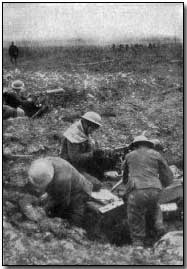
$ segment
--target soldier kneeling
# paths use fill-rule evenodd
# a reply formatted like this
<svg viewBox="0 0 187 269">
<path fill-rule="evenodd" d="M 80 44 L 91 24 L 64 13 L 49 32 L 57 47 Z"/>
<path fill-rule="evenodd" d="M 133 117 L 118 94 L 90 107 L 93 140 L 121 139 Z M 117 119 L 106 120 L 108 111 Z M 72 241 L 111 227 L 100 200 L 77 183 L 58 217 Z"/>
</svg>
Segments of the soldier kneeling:
<svg viewBox="0 0 187 269">
<path fill-rule="evenodd" d="M 78 226 L 82 225 L 82 221 L 86 202 L 91 194 L 93 185 L 68 162 L 58 157 L 48 157 L 35 160 L 31 165 L 28 172 L 29 178 L 29 183 L 34 187 L 36 191 L 40 193 L 41 197 L 45 197 L 43 201 L 46 212 L 52 217 L 58 215 L 58 217 L 67 217 L 69 221 L 73 223 Z"/>
</svg>

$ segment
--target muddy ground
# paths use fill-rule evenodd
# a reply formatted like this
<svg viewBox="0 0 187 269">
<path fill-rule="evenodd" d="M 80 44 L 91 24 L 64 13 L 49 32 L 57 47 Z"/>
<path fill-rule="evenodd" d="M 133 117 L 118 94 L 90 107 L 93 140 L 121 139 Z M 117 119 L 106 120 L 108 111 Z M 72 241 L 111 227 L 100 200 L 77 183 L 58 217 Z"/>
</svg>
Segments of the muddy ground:
<svg viewBox="0 0 187 269">
<path fill-rule="evenodd" d="M 95 221 L 91 222 L 88 229 L 73 227 L 65 219 L 44 217 L 40 223 L 29 221 L 20 210 L 19 201 L 25 195 L 22 189 L 26 181 L 27 175 L 27 169 L 32 160 L 40 156 L 58 156 L 60 147 L 59 137 L 68 126 L 86 111 L 93 110 L 101 114 L 103 121 L 103 127 L 94 134 L 101 146 L 114 147 L 131 142 L 134 136 L 138 135 L 145 131 L 148 138 L 159 138 L 168 150 L 163 154 L 170 165 L 174 164 L 183 172 L 183 67 L 181 46 L 165 46 L 151 50 L 147 48 L 138 51 L 136 55 L 131 52 L 114 52 L 107 48 L 42 48 L 34 49 L 22 48 L 17 68 L 11 65 L 7 56 L 7 51 L 4 49 L 3 74 L 5 78 L 9 73 L 12 77 L 10 81 L 3 80 L 3 87 L 8 87 L 13 79 L 20 79 L 24 81 L 27 91 L 32 94 L 43 93 L 48 89 L 65 88 L 65 94 L 49 97 L 50 111 L 41 118 L 37 119 L 21 118 L 7 120 L 3 122 L 3 149 L 14 154 L 32 155 L 32 157 L 3 160 L 3 253 L 5 265 L 69 265 L 82 264 L 86 265 L 119 264 L 123 265 L 156 264 L 182 264 L 181 258 L 164 252 L 155 254 L 153 247 L 145 248 L 141 254 L 136 254 L 124 234 L 126 232 L 116 223 L 110 223 L 111 233 L 98 232 Z M 182 229 L 182 220 L 173 219 L 166 223 L 169 231 Z M 110 188 L 116 182 L 105 182 L 106 187 Z M 123 216 L 119 221 L 124 222 Z"/>
</svg>

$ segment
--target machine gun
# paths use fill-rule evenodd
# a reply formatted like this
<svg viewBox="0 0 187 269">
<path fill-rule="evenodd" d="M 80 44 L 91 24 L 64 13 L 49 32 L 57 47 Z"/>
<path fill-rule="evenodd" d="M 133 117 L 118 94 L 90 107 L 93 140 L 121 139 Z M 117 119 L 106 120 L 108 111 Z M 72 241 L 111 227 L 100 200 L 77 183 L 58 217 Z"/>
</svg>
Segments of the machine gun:
<svg viewBox="0 0 187 269">
<path fill-rule="evenodd" d="M 128 144 L 124 144 L 124 145 L 116 147 L 113 149 L 112 150 L 112 154 L 117 156 L 120 157 L 120 160 L 123 161 L 125 157 L 126 154 L 130 152 L 130 145 Z"/>
<path fill-rule="evenodd" d="M 121 173 L 121 165 L 124 160 L 125 156 L 129 151 L 130 150 L 129 145 L 126 145 L 125 143 L 125 145 L 113 148 L 100 148 L 95 150 L 94 153 L 93 160 L 91 163 L 91 169 L 101 173 L 101 175 L 104 175 L 104 172 L 114 170 L 118 172 L 119 173 Z M 100 178 L 103 176 L 97 176 Z M 95 167 L 94 165 L 95 163 Z"/>
<path fill-rule="evenodd" d="M 105 157 L 112 158 L 113 156 L 117 157 L 121 156 L 120 157 L 124 159 L 125 155 L 130 151 L 130 145 L 126 144 L 124 144 L 124 145 L 113 148 L 101 148 L 96 150 L 94 154 L 96 157 L 101 158 Z"/>
<path fill-rule="evenodd" d="M 131 148 L 132 147 L 128 144 L 124 144 L 124 145 L 113 148 L 109 150 L 109 154 L 108 154 L 111 159 L 115 160 L 116 165 L 116 169 L 120 171 L 118 172 L 121 172 L 121 166 L 125 158 L 126 154 L 128 154 L 130 152 Z M 106 151 L 107 153 L 107 150 Z"/>
</svg>

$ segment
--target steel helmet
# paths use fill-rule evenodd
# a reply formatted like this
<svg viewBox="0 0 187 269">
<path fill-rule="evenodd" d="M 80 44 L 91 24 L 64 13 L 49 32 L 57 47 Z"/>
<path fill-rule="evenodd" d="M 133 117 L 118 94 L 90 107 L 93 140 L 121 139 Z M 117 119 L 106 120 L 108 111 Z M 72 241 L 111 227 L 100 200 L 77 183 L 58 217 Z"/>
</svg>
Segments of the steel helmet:
<svg viewBox="0 0 187 269">
<path fill-rule="evenodd" d="M 82 118 L 87 120 L 99 126 L 103 125 L 101 123 L 101 117 L 98 113 L 90 111 L 91 112 L 86 112 L 82 117 Z"/>
<path fill-rule="evenodd" d="M 29 180 L 31 184 L 35 187 L 39 189 L 45 189 L 50 182 L 52 181 L 54 174 L 54 168 L 51 162 L 43 157 L 32 162 L 30 167 L 28 171 Z"/>
<path fill-rule="evenodd" d="M 13 81 L 11 85 L 12 89 L 17 90 L 23 90 L 24 88 L 24 83 L 20 80 L 16 80 L 14 81 Z"/>
<path fill-rule="evenodd" d="M 143 142 L 150 144 L 152 146 L 154 146 L 153 142 L 150 141 L 152 140 L 149 140 L 146 136 L 142 135 L 138 136 L 136 136 L 131 144 L 133 145 Z"/>
</svg>

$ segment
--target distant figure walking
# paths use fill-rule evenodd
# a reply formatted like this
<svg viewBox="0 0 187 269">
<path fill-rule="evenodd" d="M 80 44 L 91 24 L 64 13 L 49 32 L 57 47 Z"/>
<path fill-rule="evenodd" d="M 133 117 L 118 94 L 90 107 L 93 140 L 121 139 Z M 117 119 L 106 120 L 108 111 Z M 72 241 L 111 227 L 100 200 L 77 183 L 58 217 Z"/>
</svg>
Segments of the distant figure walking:
<svg viewBox="0 0 187 269">
<path fill-rule="evenodd" d="M 14 45 L 14 42 L 12 42 L 9 48 L 9 55 L 11 63 L 17 65 L 17 60 L 18 54 L 19 50 L 18 52 L 18 47 Z"/>
</svg>

